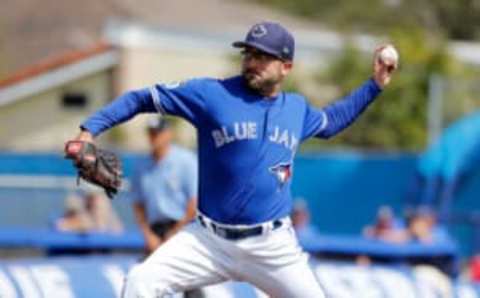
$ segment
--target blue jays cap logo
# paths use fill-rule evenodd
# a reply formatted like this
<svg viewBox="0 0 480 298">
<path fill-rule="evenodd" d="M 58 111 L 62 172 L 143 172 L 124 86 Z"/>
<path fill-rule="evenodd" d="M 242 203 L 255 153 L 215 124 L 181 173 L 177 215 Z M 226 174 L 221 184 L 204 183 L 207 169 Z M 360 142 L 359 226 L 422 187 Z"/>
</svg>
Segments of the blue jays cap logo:
<svg viewBox="0 0 480 298">
<path fill-rule="evenodd" d="M 250 33 L 252 37 L 259 38 L 266 35 L 268 32 L 266 28 L 263 24 L 257 24 L 252 28 Z"/>
<path fill-rule="evenodd" d="M 292 168 L 290 163 L 281 163 L 279 164 L 269 168 L 270 172 L 274 174 L 282 186 L 289 180 L 292 175 Z"/>
<path fill-rule="evenodd" d="M 235 47 L 238 48 L 252 47 L 284 60 L 288 60 L 293 61 L 295 44 L 293 37 L 289 31 L 278 23 L 268 22 L 264 22 L 253 25 L 252 27 L 248 32 L 244 41 L 236 41 L 231 44 Z"/>
</svg>

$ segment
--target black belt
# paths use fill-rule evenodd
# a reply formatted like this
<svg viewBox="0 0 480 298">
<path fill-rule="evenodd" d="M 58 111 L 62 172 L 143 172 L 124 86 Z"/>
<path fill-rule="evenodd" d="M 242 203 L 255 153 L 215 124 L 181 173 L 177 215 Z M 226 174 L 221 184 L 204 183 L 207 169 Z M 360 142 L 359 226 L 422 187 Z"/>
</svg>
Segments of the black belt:
<svg viewBox="0 0 480 298">
<path fill-rule="evenodd" d="M 223 238 L 230 240 L 238 240 L 254 236 L 260 235 L 264 233 L 265 227 L 261 225 L 249 228 L 237 228 L 231 227 L 233 228 L 221 226 L 211 221 L 207 221 L 203 215 L 197 215 L 198 220 L 203 227 L 207 228 L 210 226 L 212 231 L 217 235 Z M 274 230 L 282 226 L 283 222 L 280 220 L 274 220 L 272 230 Z"/>
</svg>

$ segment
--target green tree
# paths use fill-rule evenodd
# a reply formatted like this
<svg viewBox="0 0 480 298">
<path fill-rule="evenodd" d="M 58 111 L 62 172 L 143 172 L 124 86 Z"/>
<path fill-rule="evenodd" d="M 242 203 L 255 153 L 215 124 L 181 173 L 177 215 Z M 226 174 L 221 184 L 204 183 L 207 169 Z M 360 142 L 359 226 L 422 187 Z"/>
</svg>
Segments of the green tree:
<svg viewBox="0 0 480 298">
<path fill-rule="evenodd" d="M 452 39 L 464 39 L 471 40 L 480 38 L 480 2 L 475 0 L 349 0 L 256 0 L 257 2 L 282 9 L 289 13 L 295 14 L 315 20 L 336 30 L 341 29 L 349 31 L 365 31 L 373 33 L 384 33 L 396 28 L 409 28 L 413 24 L 424 28 L 433 33 L 442 33 Z"/>
<path fill-rule="evenodd" d="M 391 83 L 386 89 L 381 96 L 353 126 L 326 144 L 337 146 L 345 145 L 370 149 L 387 149 L 420 150 L 425 146 L 427 139 L 426 131 L 428 90 L 430 76 L 434 73 L 442 75 L 461 75 L 465 70 L 448 55 L 445 45 L 440 39 L 432 38 L 423 30 L 418 29 L 413 31 L 396 31 L 391 33 L 392 41 L 400 52 L 400 66 Z M 346 94 L 365 80 L 372 73 L 372 65 L 365 62 L 372 57 L 365 57 L 350 43 L 327 70 L 319 75 L 318 80 L 323 83 L 327 82 L 337 86 L 340 94 Z M 307 147 L 315 146 L 319 143 L 311 143 Z"/>
</svg>

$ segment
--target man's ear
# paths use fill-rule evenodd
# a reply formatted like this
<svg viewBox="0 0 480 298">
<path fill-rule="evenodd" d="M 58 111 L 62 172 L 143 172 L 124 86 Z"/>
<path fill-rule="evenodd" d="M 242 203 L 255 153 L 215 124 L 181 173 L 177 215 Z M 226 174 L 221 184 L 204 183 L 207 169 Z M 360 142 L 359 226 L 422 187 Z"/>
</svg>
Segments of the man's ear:
<svg viewBox="0 0 480 298">
<path fill-rule="evenodd" d="M 292 70 L 293 66 L 293 62 L 289 61 L 287 61 L 282 63 L 282 74 L 285 76 L 286 75 Z"/>
</svg>

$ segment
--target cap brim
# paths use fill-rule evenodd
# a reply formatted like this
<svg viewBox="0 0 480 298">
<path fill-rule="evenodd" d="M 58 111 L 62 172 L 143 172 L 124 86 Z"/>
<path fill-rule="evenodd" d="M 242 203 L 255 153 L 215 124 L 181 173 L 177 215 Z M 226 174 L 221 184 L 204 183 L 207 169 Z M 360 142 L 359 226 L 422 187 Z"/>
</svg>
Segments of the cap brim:
<svg viewBox="0 0 480 298">
<path fill-rule="evenodd" d="M 236 41 L 232 43 L 232 46 L 236 48 L 243 48 L 248 45 L 247 44 L 247 43 L 243 41 Z"/>
<path fill-rule="evenodd" d="M 271 49 L 268 48 L 263 45 L 252 42 L 238 41 L 232 43 L 232 46 L 236 48 L 239 48 L 252 47 L 256 49 L 276 57 L 280 59 L 284 59 L 282 57 L 277 54 L 279 53 L 277 53 Z"/>
</svg>

